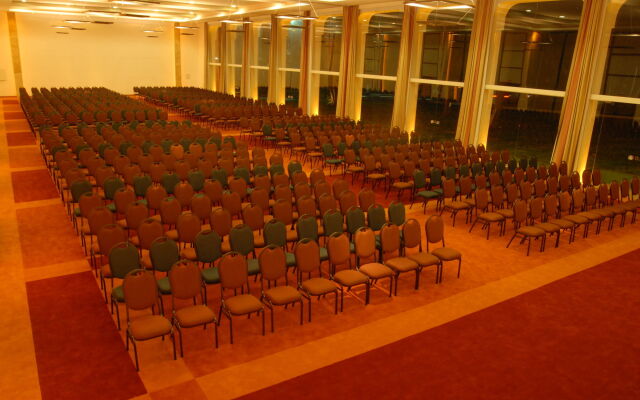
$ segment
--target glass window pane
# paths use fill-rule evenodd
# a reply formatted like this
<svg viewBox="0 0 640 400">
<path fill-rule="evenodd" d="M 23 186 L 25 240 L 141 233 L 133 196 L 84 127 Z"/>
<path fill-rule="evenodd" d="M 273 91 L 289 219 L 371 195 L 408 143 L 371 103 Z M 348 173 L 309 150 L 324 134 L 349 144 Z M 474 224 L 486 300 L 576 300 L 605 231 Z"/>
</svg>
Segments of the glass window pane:
<svg viewBox="0 0 640 400">
<path fill-rule="evenodd" d="M 338 85 L 339 76 L 323 75 L 319 75 L 319 106 L 318 111 L 319 115 L 335 115 L 336 112 Z"/>
<path fill-rule="evenodd" d="M 565 90 L 574 49 L 577 32 L 579 26 L 583 2 L 579 0 L 563 0 L 561 1 L 551 1 L 520 3 L 510 8 L 506 16 L 503 30 L 495 83 L 501 85 L 557 90 Z"/>
<path fill-rule="evenodd" d="M 263 66 L 269 66 L 269 58 L 271 38 L 271 23 L 256 23 L 253 27 L 253 31 L 255 42 L 254 60 L 252 60 L 252 65 Z"/>
<path fill-rule="evenodd" d="M 378 124 L 385 128 L 390 127 L 391 120 L 393 109 L 395 89 L 395 81 L 390 81 L 367 79 L 363 79 L 362 99 L 361 108 L 361 120 L 366 123 L 373 123 Z"/>
<path fill-rule="evenodd" d="M 227 64 L 235 64 L 242 65 L 242 58 L 244 43 L 244 33 L 243 28 L 239 25 L 231 24 L 227 24 L 226 39 L 227 37 Z"/>
<path fill-rule="evenodd" d="M 418 98 L 416 116 L 415 132 L 420 136 L 429 140 L 453 140 L 455 136 L 458 118 L 460 110 L 460 103 L 462 96 L 462 88 L 448 86 L 420 84 L 418 91 Z"/>
<path fill-rule="evenodd" d="M 283 26 L 283 32 L 286 37 L 285 44 L 285 68 L 300 68 L 302 34 L 304 25 L 304 21 L 300 20 L 292 20 Z"/>
<path fill-rule="evenodd" d="M 474 12 L 473 8 L 466 9 L 446 10 L 431 11 L 426 18 L 418 22 L 423 36 L 423 42 L 420 78 L 456 81 L 464 81 L 465 70 Z"/>
<path fill-rule="evenodd" d="M 257 92 L 258 100 L 262 100 L 266 101 L 268 94 L 268 70 L 256 70 L 257 84 Z"/>
<path fill-rule="evenodd" d="M 611 32 L 610 44 L 608 50 L 607 62 L 605 67 L 601 93 L 607 95 L 627 97 L 640 97 L 640 83 L 638 79 L 640 60 L 640 21 L 637 16 L 640 11 L 640 0 L 628 0 L 619 10 L 614 28 Z"/>
<path fill-rule="evenodd" d="M 537 157 L 539 162 L 548 163 L 550 159 L 555 140 L 563 98 L 547 96 L 502 92 L 496 91 L 493 95 L 493 100 L 491 112 L 491 122 L 489 127 L 487 149 L 491 151 L 501 151 L 506 149 L 510 151 L 511 157 L 515 159 Z"/>
<path fill-rule="evenodd" d="M 403 12 L 388 12 L 374 15 L 370 18 L 365 42 L 364 65 L 363 73 L 366 74 L 394 76 L 397 74 L 398 60 L 400 45 L 400 40 L 402 28 Z"/>
<path fill-rule="evenodd" d="M 240 97 L 241 89 L 241 81 L 242 67 L 227 67 L 228 76 L 227 79 L 230 89 L 227 93 L 234 94 Z"/>
<path fill-rule="evenodd" d="M 330 71 L 339 72 L 341 52 L 342 30 L 342 17 L 328 17 L 326 21 L 322 24 L 318 24 L 315 30 L 315 40 L 319 53 L 317 56 L 319 61 L 314 67 L 314 69 L 325 71 Z"/>
<path fill-rule="evenodd" d="M 634 175 L 640 175 L 640 106 L 632 104 L 614 103 L 604 103 L 600 102 L 598 106 L 587 164 L 587 168 L 596 168 L 600 169 L 605 182 L 615 179 L 619 181 L 624 177 L 629 178 Z"/>
<path fill-rule="evenodd" d="M 299 100 L 299 86 L 300 72 L 288 72 L 288 70 L 285 74 L 285 102 L 287 105 L 298 106 Z"/>
</svg>

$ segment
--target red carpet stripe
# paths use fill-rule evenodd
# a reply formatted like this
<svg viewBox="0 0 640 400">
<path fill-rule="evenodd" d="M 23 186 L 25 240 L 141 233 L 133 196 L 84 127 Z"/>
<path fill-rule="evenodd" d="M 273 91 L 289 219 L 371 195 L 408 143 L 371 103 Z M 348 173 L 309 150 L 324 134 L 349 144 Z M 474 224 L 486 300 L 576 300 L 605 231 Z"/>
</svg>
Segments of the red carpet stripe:
<svg viewBox="0 0 640 400">
<path fill-rule="evenodd" d="M 317 399 L 340 398 L 369 398 L 375 393 L 375 398 L 493 399 L 640 399 L 640 320 L 637 314 L 640 304 L 640 251 L 635 251 L 626 255 L 450 323 L 246 396 L 243 399 L 273 399 L 294 398 Z"/>
<path fill-rule="evenodd" d="M 40 384 L 43 399 L 87 399 L 92 400 L 107 399 L 112 400 L 125 399 L 146 393 L 145 389 L 125 348 L 102 298 L 91 272 L 81 273 L 26 283 Z"/>
<path fill-rule="evenodd" d="M 55 198 L 59 196 L 55 185 L 51 179 L 49 172 L 45 169 L 40 170 L 24 171 L 11 172 L 14 200 L 17 203 L 41 200 Z"/>
<path fill-rule="evenodd" d="M 35 145 L 36 143 L 34 136 L 31 132 L 26 131 L 22 132 L 10 132 L 6 134 L 8 146 L 16 146 L 31 145 Z"/>
</svg>

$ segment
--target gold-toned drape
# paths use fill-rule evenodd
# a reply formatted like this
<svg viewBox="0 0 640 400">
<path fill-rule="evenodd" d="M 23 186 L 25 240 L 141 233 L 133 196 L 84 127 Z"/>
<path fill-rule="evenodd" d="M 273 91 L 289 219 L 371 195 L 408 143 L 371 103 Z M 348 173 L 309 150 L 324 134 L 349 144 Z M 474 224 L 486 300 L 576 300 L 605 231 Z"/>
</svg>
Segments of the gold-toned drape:
<svg viewBox="0 0 640 400">
<path fill-rule="evenodd" d="M 358 36 L 358 21 L 359 11 L 358 6 L 345 6 L 343 9 L 343 35 L 341 49 L 341 55 L 340 72 L 338 84 L 338 95 L 336 111 L 336 115 L 340 117 L 350 117 L 355 118 L 353 108 L 354 98 L 361 95 L 355 91 L 357 53 L 356 49 Z"/>
</svg>

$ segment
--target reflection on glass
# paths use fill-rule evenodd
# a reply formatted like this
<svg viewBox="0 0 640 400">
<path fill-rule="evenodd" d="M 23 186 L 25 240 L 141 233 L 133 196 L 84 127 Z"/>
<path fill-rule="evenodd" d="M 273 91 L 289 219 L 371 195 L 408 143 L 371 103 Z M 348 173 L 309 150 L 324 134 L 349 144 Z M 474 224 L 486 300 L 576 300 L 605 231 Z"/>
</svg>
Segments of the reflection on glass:
<svg viewBox="0 0 640 400">
<path fill-rule="evenodd" d="M 230 93 L 236 96 L 240 96 L 241 90 L 241 83 L 242 67 L 228 67 L 227 71 L 228 71 L 229 76 L 227 77 L 230 87 L 234 89 L 228 93 Z"/>
<path fill-rule="evenodd" d="M 464 77 L 468 50 L 474 13 L 474 8 L 467 9 L 445 10 L 430 12 L 426 21 L 418 21 L 420 30 L 423 34 L 423 42 L 420 78 L 454 81 L 463 81 Z"/>
<path fill-rule="evenodd" d="M 315 65 L 315 69 L 326 71 L 330 71 L 339 72 L 341 51 L 342 31 L 342 17 L 329 17 L 324 23 L 315 29 L 315 36 L 316 43 L 319 43 L 319 65 Z"/>
<path fill-rule="evenodd" d="M 610 42 L 601 93 L 607 95 L 627 97 L 640 97 L 640 83 L 637 78 L 640 71 L 640 31 L 640 22 L 637 15 L 640 10 L 640 0 L 628 0 L 620 9 L 618 13 L 615 26 L 611 33 Z"/>
<path fill-rule="evenodd" d="M 420 84 L 419 88 L 417 105 L 415 130 L 418 135 L 428 140 L 454 140 L 456 129 L 460 108 L 460 103 L 462 96 L 462 88 L 448 86 Z"/>
<path fill-rule="evenodd" d="M 300 72 L 288 72 L 288 70 L 285 74 L 285 103 L 288 105 L 297 106 L 299 102 L 299 84 Z"/>
<path fill-rule="evenodd" d="M 538 161 L 544 164 L 549 163 L 558 127 L 560 112 L 563 98 L 546 96 L 503 92 L 496 91 L 493 95 L 493 100 L 491 112 L 491 120 L 488 135 L 487 150 L 492 151 L 508 149 L 513 159 L 537 157 Z"/>
<path fill-rule="evenodd" d="M 269 66 L 269 57 L 271 37 L 271 25 L 268 23 L 262 23 L 264 24 L 255 25 L 253 29 L 256 41 L 256 48 L 254 52 L 254 59 L 252 65 L 263 66 Z"/>
<path fill-rule="evenodd" d="M 286 36 L 286 43 L 285 47 L 286 51 L 285 58 L 285 64 L 286 68 L 300 68 L 302 33 L 304 28 L 304 24 L 302 20 L 291 20 L 289 23 L 283 26 L 283 31 Z"/>
<path fill-rule="evenodd" d="M 324 75 L 320 75 L 319 78 L 319 110 L 318 108 L 319 115 L 335 115 L 337 102 L 338 82 L 339 78 L 338 76 Z"/>
<path fill-rule="evenodd" d="M 256 70 L 257 82 L 257 90 L 258 100 L 262 100 L 266 101 L 268 94 L 268 70 Z"/>
<path fill-rule="evenodd" d="M 395 81 L 388 81 L 369 79 L 363 79 L 362 99 L 361 108 L 361 120 L 366 123 L 380 124 L 383 128 L 389 128 L 392 116 L 395 90 Z"/>
<path fill-rule="evenodd" d="M 240 28 L 231 24 L 226 31 L 227 43 L 227 59 L 228 64 L 236 64 L 241 65 L 242 63 L 243 48 L 244 42 L 244 31 Z"/>
<path fill-rule="evenodd" d="M 580 21 L 583 1 L 579 0 L 553 1 L 520 3 L 510 8 L 507 14 L 503 31 L 497 72 L 495 83 L 501 85 L 556 90 L 565 90 L 574 49 L 577 31 Z"/>
<path fill-rule="evenodd" d="M 590 148 L 587 168 L 596 168 L 600 169 L 605 182 L 615 179 L 619 181 L 624 177 L 629 178 L 633 175 L 640 175 L 640 106 L 632 104 L 614 103 L 599 103 Z"/>
<path fill-rule="evenodd" d="M 395 76 L 397 72 L 403 16 L 403 12 L 392 12 L 373 15 L 369 20 L 368 31 L 366 35 L 363 73 L 366 74 Z"/>
</svg>

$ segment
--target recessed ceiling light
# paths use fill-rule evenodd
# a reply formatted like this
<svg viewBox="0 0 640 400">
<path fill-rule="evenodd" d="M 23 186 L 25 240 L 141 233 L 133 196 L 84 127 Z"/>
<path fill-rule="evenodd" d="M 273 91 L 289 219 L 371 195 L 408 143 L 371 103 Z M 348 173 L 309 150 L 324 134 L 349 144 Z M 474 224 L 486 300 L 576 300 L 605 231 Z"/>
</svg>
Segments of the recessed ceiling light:
<svg viewBox="0 0 640 400">
<path fill-rule="evenodd" d="M 58 29 L 68 29 L 71 27 L 67 26 L 59 25 L 56 25 L 52 26 L 53 28 Z"/>
<path fill-rule="evenodd" d="M 529 13 L 532 12 L 532 11 L 533 10 L 529 9 L 524 10 Z"/>
<path fill-rule="evenodd" d="M 64 21 L 67 23 L 74 24 L 88 23 L 91 21 L 85 20 L 75 20 L 69 19 Z"/>
<path fill-rule="evenodd" d="M 559 18 L 563 19 L 566 18 L 564 15 L 560 15 Z"/>
<path fill-rule="evenodd" d="M 160 33 L 164 31 L 158 30 L 143 30 L 144 33 Z"/>
<path fill-rule="evenodd" d="M 198 29 L 197 27 L 185 26 L 177 26 L 174 28 L 179 29 Z"/>
</svg>

